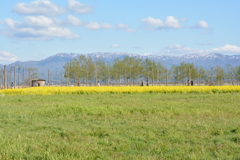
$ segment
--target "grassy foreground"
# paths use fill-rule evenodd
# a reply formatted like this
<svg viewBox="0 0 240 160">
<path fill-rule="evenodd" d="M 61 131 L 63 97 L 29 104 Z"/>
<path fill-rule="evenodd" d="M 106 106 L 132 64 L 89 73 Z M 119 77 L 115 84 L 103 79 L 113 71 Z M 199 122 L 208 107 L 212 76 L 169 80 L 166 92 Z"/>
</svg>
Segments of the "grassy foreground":
<svg viewBox="0 0 240 160">
<path fill-rule="evenodd" d="M 44 159 L 48 160 L 71 159 L 134 159 L 203 159 L 240 159 L 240 93 L 208 94 L 210 93 L 193 93 L 179 94 L 181 93 L 167 94 L 145 93 L 143 94 L 92 94 L 88 95 L 84 94 L 64 95 L 24 95 L 0 96 L 0 159 Z"/>
</svg>

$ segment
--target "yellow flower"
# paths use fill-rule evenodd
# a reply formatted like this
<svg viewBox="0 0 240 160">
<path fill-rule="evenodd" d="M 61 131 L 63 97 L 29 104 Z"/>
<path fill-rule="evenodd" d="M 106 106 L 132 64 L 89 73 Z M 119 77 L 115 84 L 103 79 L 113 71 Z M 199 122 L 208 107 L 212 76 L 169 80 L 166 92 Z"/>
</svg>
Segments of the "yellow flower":
<svg viewBox="0 0 240 160">
<path fill-rule="evenodd" d="M 69 94 L 101 94 L 105 93 L 124 94 L 145 93 L 223 93 L 240 92 L 240 86 L 147 86 L 149 87 L 145 86 L 144 87 L 140 86 L 123 86 L 119 87 L 115 86 L 103 86 L 99 87 L 100 86 L 96 87 L 34 87 L 30 88 L 12 89 L 8 89 L 0 90 L 0 94 L 3 95 L 48 95 Z"/>
</svg>

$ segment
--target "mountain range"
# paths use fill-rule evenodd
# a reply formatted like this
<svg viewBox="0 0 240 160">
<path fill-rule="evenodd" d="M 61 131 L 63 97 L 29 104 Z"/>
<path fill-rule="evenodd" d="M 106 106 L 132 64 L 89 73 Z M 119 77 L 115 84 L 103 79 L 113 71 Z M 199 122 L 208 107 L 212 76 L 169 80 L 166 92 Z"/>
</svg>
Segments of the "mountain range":
<svg viewBox="0 0 240 160">
<path fill-rule="evenodd" d="M 108 61 L 112 62 L 117 58 L 122 59 L 127 56 L 131 57 L 135 57 L 137 58 L 154 60 L 156 62 L 160 62 L 164 65 L 162 66 L 169 68 L 174 65 L 178 65 L 182 62 L 189 63 L 194 63 L 196 67 L 197 66 L 201 66 L 204 68 L 208 68 L 216 66 L 219 66 L 225 68 L 229 63 L 233 66 L 240 66 L 240 55 L 225 55 L 217 53 L 201 54 L 189 54 L 180 56 L 176 56 L 160 55 L 162 56 L 154 55 L 141 55 L 122 52 L 115 52 L 111 53 L 109 52 L 105 53 L 101 52 L 95 52 L 97 53 L 84 54 L 85 56 L 95 58 L 100 58 L 104 61 Z M 38 71 L 46 71 L 49 69 L 52 71 L 58 71 L 63 70 L 63 65 L 73 59 L 80 56 L 82 54 L 72 53 L 59 53 L 39 61 L 28 61 L 22 62 L 18 61 L 8 65 L 9 66 L 18 66 L 28 68 L 38 68 Z M 3 68 L 2 64 L 0 67 Z"/>
</svg>

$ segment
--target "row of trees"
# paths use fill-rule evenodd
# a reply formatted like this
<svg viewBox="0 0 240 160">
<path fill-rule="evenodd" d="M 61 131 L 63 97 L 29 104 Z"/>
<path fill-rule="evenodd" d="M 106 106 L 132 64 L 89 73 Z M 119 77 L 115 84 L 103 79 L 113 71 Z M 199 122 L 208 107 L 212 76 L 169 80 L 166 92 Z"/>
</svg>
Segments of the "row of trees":
<svg viewBox="0 0 240 160">
<path fill-rule="evenodd" d="M 21 87 L 28 86 L 30 87 L 31 85 L 31 80 L 37 78 L 38 76 L 37 68 L 26 68 L 18 66 L 15 66 L 7 67 L 5 64 L 3 69 L 0 69 L 0 89 L 13 88 L 19 88 L 21 85 Z"/>
<path fill-rule="evenodd" d="M 224 69 L 218 66 L 213 67 L 209 69 L 205 69 L 202 67 L 197 67 L 192 63 L 187 63 L 183 62 L 179 65 L 172 66 L 170 69 L 165 68 L 160 62 L 156 63 L 155 61 L 147 59 L 143 60 L 138 58 L 132 57 L 126 57 L 122 60 L 118 59 L 115 59 L 114 62 L 105 62 L 99 58 L 100 59 L 94 59 L 81 55 L 81 56 L 72 60 L 64 65 L 65 73 L 65 77 L 67 80 L 67 84 L 70 84 L 71 80 L 76 85 L 78 81 L 85 84 L 98 84 L 99 82 L 104 83 L 110 85 L 132 85 L 136 84 L 139 85 L 141 80 L 147 82 L 152 85 L 158 85 L 163 84 L 168 85 L 168 83 L 173 83 L 176 85 L 182 85 L 187 83 L 185 82 L 193 80 L 199 84 L 197 85 L 202 85 L 203 82 L 206 85 L 222 85 L 224 81 L 228 81 L 232 84 L 237 83 L 237 81 L 240 81 L 240 66 L 232 67 L 234 66 L 229 65 Z"/>
<path fill-rule="evenodd" d="M 86 85 L 96 85 L 99 83 L 103 83 L 106 85 L 140 85 L 141 81 L 147 82 L 151 85 L 167 85 L 171 82 L 171 85 L 186 85 L 188 81 L 192 80 L 199 85 L 222 85 L 225 81 L 229 84 L 239 84 L 240 78 L 240 66 L 234 66 L 229 65 L 224 68 L 217 66 L 207 69 L 202 68 L 204 67 L 197 67 L 192 63 L 186 63 L 182 62 L 181 64 L 173 66 L 167 69 L 159 62 L 157 63 L 151 60 L 147 59 L 144 60 L 133 57 L 125 57 L 123 60 L 117 59 L 112 63 L 106 62 L 100 59 L 94 59 L 81 55 L 81 56 L 70 61 L 64 65 L 64 71 L 53 71 L 49 70 L 39 72 L 37 68 L 28 68 L 17 66 L 4 66 L 4 68 L 0 70 L 0 88 L 10 88 L 12 82 L 14 88 L 31 86 L 31 80 L 39 77 L 46 80 L 46 85 L 77 85 L 78 81 Z"/>
</svg>

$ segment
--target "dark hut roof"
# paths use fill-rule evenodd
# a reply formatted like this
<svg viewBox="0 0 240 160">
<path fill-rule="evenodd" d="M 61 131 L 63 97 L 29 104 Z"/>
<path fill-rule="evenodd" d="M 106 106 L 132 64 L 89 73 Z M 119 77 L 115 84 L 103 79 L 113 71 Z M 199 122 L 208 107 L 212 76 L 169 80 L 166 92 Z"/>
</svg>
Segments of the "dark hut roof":
<svg viewBox="0 0 240 160">
<path fill-rule="evenodd" d="M 34 81 L 47 81 L 43 79 L 33 79 L 35 80 L 31 80 Z"/>
</svg>

